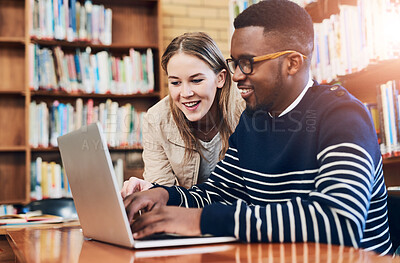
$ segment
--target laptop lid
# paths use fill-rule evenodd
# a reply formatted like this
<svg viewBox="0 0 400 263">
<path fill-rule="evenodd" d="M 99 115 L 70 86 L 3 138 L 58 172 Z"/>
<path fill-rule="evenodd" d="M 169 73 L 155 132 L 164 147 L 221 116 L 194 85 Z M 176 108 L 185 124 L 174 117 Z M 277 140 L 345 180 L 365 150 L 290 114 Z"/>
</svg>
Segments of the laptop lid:
<svg viewBox="0 0 400 263">
<path fill-rule="evenodd" d="M 84 236 L 90 238 L 128 247 L 132 247 L 134 243 L 123 202 L 119 192 L 110 154 L 103 134 L 101 125 L 98 123 L 94 123 L 57 138 L 62 160 L 70 186 Z"/>
<path fill-rule="evenodd" d="M 126 247 L 147 248 L 189 245 L 231 242 L 237 240 L 233 237 L 220 237 L 208 236 L 190 237 L 173 235 L 164 237 L 156 236 L 152 239 L 151 237 L 144 240 L 134 240 L 131 231 L 124 205 L 117 184 L 111 159 L 101 125 L 98 123 L 94 123 L 57 138 L 62 160 L 70 186 L 84 236 L 93 239 Z"/>
</svg>

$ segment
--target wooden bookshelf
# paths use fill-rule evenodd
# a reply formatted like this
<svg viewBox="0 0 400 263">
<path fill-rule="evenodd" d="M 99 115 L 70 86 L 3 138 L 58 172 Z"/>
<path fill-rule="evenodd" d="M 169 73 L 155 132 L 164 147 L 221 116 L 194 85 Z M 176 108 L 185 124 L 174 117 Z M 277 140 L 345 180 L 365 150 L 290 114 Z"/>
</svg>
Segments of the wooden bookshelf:
<svg viewBox="0 0 400 263">
<path fill-rule="evenodd" d="M 400 59 L 392 59 L 390 60 L 380 61 L 371 63 L 364 69 L 358 72 L 338 77 L 338 79 L 346 89 L 347 89 L 354 95 L 362 101 L 366 103 L 372 103 L 376 102 L 377 94 L 375 87 L 380 84 L 385 83 L 391 80 L 400 79 Z"/>
<path fill-rule="evenodd" d="M 160 97 L 160 92 L 143 93 L 143 94 L 140 93 L 127 95 L 119 94 L 92 94 L 79 92 L 75 93 L 70 93 L 62 91 L 32 91 L 31 94 L 32 97 L 45 97 L 68 98 L 86 98 L 107 99 L 107 98 L 114 99 L 146 99 L 144 98 L 152 99 L 154 98 L 159 99 Z"/>
<path fill-rule="evenodd" d="M 305 8 L 312 18 L 314 23 L 318 23 L 322 22 L 323 19 L 327 18 L 331 15 L 333 14 L 337 14 L 339 11 L 339 5 L 357 5 L 357 0 L 318 0 L 307 5 Z"/>
<path fill-rule="evenodd" d="M 339 83 L 344 86 L 347 90 L 363 102 L 366 103 L 377 103 L 377 86 L 391 80 L 400 80 L 400 59 L 390 59 L 388 60 L 370 62 L 367 67 L 355 73 L 340 76 L 331 83 Z M 331 15 L 340 13 L 340 5 L 346 5 L 357 6 L 357 0 L 317 0 L 303 7 L 310 15 L 314 23 L 321 23 L 324 19 L 328 19 Z M 383 160 L 383 166 L 386 186 L 400 186 L 400 156 L 392 156 Z M 230 0 L 230 19 L 234 20 L 233 9 L 234 1 Z"/>
<path fill-rule="evenodd" d="M 0 93 L 0 95 L 5 95 L 3 96 L 10 95 L 24 96 L 27 94 L 23 91 L 19 91 L 15 90 L 17 91 L 9 90 L 1 90 Z"/>
<path fill-rule="evenodd" d="M 130 49 L 131 48 L 140 49 L 153 48 L 157 50 L 158 46 L 154 44 L 147 45 L 139 44 L 134 45 L 124 44 L 120 44 L 118 43 L 109 45 L 95 44 L 89 42 L 81 41 L 70 42 L 66 41 L 58 40 L 44 40 L 33 38 L 31 38 L 31 43 L 39 44 L 40 45 L 46 47 L 59 46 L 67 48 L 78 48 L 83 47 L 83 46 L 92 48 L 94 50 L 119 50 L 126 51 Z"/>
<path fill-rule="evenodd" d="M 0 45 L 7 45 L 16 46 L 20 45 L 22 48 L 25 44 L 25 41 L 23 37 L 0 37 Z"/>
<path fill-rule="evenodd" d="M 141 150 L 144 148 L 140 145 L 130 145 L 128 146 L 109 147 L 108 146 L 109 151 L 134 151 Z M 31 152 L 33 153 L 48 152 L 59 152 L 59 148 L 57 147 L 39 147 L 35 148 L 31 148 Z M 13 148 L 7 149 L 6 147 L 3 151 L 13 151 Z M 17 151 L 18 147 L 15 147 L 14 151 Z M 0 147 L 0 153 L 2 150 Z"/>
<path fill-rule="evenodd" d="M 388 60 L 371 62 L 367 67 L 357 72 L 340 76 L 332 82 L 338 82 L 350 92 L 364 103 L 377 103 L 377 86 L 391 80 L 400 80 L 400 59 L 390 59 Z M 314 23 L 320 23 L 324 19 L 329 18 L 330 15 L 339 13 L 339 5 L 350 5 L 357 6 L 357 0 L 319 0 L 306 6 L 305 8 L 312 18 Z M 394 156 L 383 160 L 383 167 L 386 186 L 400 186 L 400 156 Z"/>
<path fill-rule="evenodd" d="M 27 149 L 26 148 L 25 146 L 13 146 L 9 147 L 0 147 L 0 153 L 3 152 L 3 153 L 8 152 L 23 152 Z"/>
<path fill-rule="evenodd" d="M 130 102 L 139 111 L 145 111 L 166 94 L 163 84 L 160 63 L 160 56 L 162 52 L 162 36 L 160 0 L 92 0 L 93 4 L 102 4 L 107 8 L 112 8 L 112 44 L 108 45 L 90 43 L 85 41 L 76 41 L 72 42 L 56 40 L 47 40 L 30 37 L 30 27 L 31 9 L 29 0 L 0 0 L 0 35 L 0 125 L 1 129 L 0 136 L 0 204 L 26 203 L 30 201 L 30 161 L 39 156 L 47 161 L 60 160 L 59 152 L 57 147 L 43 148 L 31 148 L 29 144 L 29 106 L 31 101 L 37 100 L 49 103 L 54 100 L 73 103 L 78 98 L 85 100 L 92 99 L 97 103 L 104 102 L 108 99 L 122 103 Z M 128 53 L 130 48 L 143 51 L 150 47 L 153 51 L 155 83 L 154 92 L 146 94 L 121 95 L 113 94 L 102 94 L 68 93 L 60 91 L 32 91 L 29 86 L 29 53 L 28 46 L 32 43 L 37 44 L 43 47 L 52 47 L 59 46 L 64 50 L 84 49 L 89 46 L 93 53 L 104 50 L 117 56 Z M 142 150 L 142 146 L 110 147 L 111 154 L 127 159 L 131 158 L 132 154 Z M 136 166 L 124 168 L 126 178 L 133 175 L 140 177 L 142 170 Z M 76 0 L 83 4 L 84 0 Z"/>
</svg>

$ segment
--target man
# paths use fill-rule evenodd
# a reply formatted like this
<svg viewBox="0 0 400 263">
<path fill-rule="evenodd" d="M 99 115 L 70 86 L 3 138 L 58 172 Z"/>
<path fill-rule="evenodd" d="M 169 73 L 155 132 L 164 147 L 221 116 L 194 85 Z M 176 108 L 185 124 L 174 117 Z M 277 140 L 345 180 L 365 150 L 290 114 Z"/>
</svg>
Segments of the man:
<svg viewBox="0 0 400 263">
<path fill-rule="evenodd" d="M 235 131 L 230 138 L 230 146 L 223 160 L 219 163 L 207 182 L 193 187 L 189 190 L 179 187 L 158 187 L 131 195 L 124 199 L 130 221 L 140 209 L 148 211 L 132 223 L 133 236 L 138 238 L 157 232 L 173 232 L 187 235 L 206 234 L 234 236 L 245 242 L 316 242 L 338 244 L 373 250 L 382 255 L 392 252 L 386 212 L 386 190 L 383 177 L 381 156 L 371 118 L 363 104 L 339 86 L 319 85 L 310 79 L 310 66 L 313 47 L 313 26 L 309 15 L 295 3 L 285 0 L 267 0 L 251 6 L 236 18 L 234 23 L 235 29 L 231 44 L 231 59 L 226 60 L 247 106 Z M 193 207 L 189 209 L 175 206 Z"/>
</svg>

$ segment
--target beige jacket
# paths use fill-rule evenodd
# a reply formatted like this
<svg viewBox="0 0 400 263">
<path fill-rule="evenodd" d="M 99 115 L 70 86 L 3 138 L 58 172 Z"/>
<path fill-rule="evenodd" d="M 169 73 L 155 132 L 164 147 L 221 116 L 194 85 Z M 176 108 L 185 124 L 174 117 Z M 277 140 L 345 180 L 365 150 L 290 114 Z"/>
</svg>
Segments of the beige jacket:
<svg viewBox="0 0 400 263">
<path fill-rule="evenodd" d="M 169 97 L 167 96 L 148 110 L 143 119 L 143 158 L 145 167 L 143 176 L 146 181 L 153 182 L 166 186 L 179 185 L 188 188 L 197 183 L 200 164 L 200 154 L 196 150 L 193 154 L 191 159 L 184 163 L 185 145 L 181 137 L 177 126 L 172 116 L 169 105 Z M 239 103 L 245 103 L 241 97 Z"/>
</svg>

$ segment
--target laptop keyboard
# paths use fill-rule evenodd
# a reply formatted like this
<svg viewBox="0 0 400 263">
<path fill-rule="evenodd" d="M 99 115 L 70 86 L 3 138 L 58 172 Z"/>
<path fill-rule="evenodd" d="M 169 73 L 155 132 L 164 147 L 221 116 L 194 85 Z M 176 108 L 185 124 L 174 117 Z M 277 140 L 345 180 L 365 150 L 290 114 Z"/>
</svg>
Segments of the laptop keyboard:
<svg viewBox="0 0 400 263">
<path fill-rule="evenodd" d="M 191 238 L 197 238 L 202 237 L 204 236 L 185 236 L 176 234 L 168 233 L 158 233 L 139 239 L 142 240 L 156 240 L 173 239 Z"/>
</svg>

